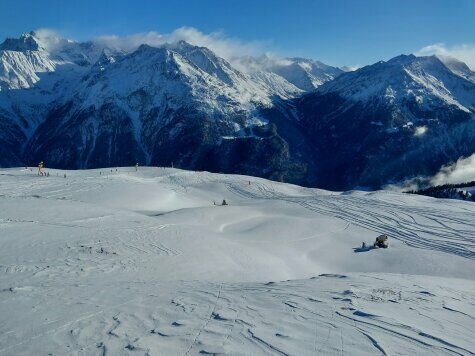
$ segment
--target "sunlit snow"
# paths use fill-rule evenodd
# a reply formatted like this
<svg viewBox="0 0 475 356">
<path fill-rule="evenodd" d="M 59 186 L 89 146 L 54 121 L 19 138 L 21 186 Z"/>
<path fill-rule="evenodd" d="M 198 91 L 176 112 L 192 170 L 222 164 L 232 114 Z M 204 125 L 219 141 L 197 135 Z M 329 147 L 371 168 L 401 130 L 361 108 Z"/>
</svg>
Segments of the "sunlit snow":
<svg viewBox="0 0 475 356">
<path fill-rule="evenodd" d="M 37 176 L 35 169 L 16 168 L 0 170 L 0 355 L 67 354 L 109 354 L 186 355 L 207 354 L 354 355 L 389 354 L 419 355 L 474 354 L 473 331 L 475 327 L 475 288 L 474 277 L 475 207 L 473 203 L 388 192 L 332 192 L 273 182 L 253 177 L 182 171 L 174 169 L 121 167 L 82 171 L 48 170 L 50 177 Z M 389 249 L 361 249 L 362 241 L 370 245 L 380 233 L 389 234 Z M 229 205 L 220 206 L 224 198 Z"/>
</svg>

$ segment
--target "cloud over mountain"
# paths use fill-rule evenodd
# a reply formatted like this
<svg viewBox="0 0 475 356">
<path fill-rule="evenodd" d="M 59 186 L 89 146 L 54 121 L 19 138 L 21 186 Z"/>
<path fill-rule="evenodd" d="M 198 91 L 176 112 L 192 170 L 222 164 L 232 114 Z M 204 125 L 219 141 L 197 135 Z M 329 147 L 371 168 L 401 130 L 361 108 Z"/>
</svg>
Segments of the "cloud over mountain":
<svg viewBox="0 0 475 356">
<path fill-rule="evenodd" d="M 182 40 L 194 45 L 202 47 L 207 47 L 218 55 L 228 60 L 232 60 L 233 58 L 248 55 L 262 54 L 269 43 L 256 41 L 245 42 L 236 38 L 229 37 L 224 32 L 213 32 L 206 34 L 192 27 L 181 27 L 169 33 L 163 34 L 153 31 L 124 36 L 110 35 L 103 35 L 92 39 L 97 43 L 101 44 L 105 46 L 129 52 L 134 50 L 142 44 L 147 44 L 151 46 L 159 46 L 168 43 L 174 43 Z"/>
<path fill-rule="evenodd" d="M 431 179 L 431 184 L 434 185 L 451 184 L 462 183 L 471 181 L 475 179 L 475 154 L 468 157 L 459 159 L 454 163 L 449 165 L 443 166 L 439 172 Z"/>
<path fill-rule="evenodd" d="M 443 43 L 436 43 L 424 47 L 419 50 L 416 55 L 424 56 L 431 55 L 439 55 L 453 57 L 458 59 L 464 62 L 473 70 L 475 70 L 475 44 L 464 44 L 449 46 Z"/>
</svg>

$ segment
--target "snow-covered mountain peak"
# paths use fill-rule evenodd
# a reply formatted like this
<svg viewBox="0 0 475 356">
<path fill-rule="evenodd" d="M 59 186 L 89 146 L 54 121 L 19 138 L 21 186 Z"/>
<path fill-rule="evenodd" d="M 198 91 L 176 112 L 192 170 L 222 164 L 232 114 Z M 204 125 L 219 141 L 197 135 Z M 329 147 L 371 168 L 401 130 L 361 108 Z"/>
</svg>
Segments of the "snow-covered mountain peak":
<svg viewBox="0 0 475 356">
<path fill-rule="evenodd" d="M 68 81 L 73 77 L 83 72 L 99 59 L 102 49 L 93 42 L 76 42 L 58 37 L 53 34 L 40 34 L 33 31 L 23 34 L 17 39 L 8 38 L 0 46 L 0 90 L 33 88 L 45 90 L 44 83 L 48 86 L 54 86 L 54 82 Z M 53 76 L 47 77 L 42 74 L 56 72 Z M 58 70 L 64 68 L 68 70 Z M 40 82 L 42 76 L 44 80 Z"/>
<path fill-rule="evenodd" d="M 285 59 L 290 62 L 288 64 L 295 63 L 299 65 L 303 68 L 309 71 L 314 71 L 320 69 L 324 69 L 332 71 L 336 73 L 340 73 L 340 71 L 336 68 L 328 65 L 318 60 L 300 57 L 290 57 Z"/>
<path fill-rule="evenodd" d="M 55 70 L 56 64 L 43 49 L 39 44 L 33 34 L 29 33 L 23 35 L 18 39 L 6 39 L 0 46 L 0 91 L 10 89 L 29 88 L 39 81 L 39 73 L 50 72 Z"/>
<path fill-rule="evenodd" d="M 0 50 L 9 51 L 15 51 L 19 52 L 28 51 L 36 51 L 44 49 L 41 45 L 39 40 L 36 35 L 37 34 L 33 31 L 24 33 L 18 38 L 7 38 L 4 42 L 0 44 Z"/>
<path fill-rule="evenodd" d="M 412 62 L 412 61 L 417 57 L 412 54 L 404 55 L 406 54 L 402 54 L 392 58 L 385 63 L 399 65 L 404 65 Z M 380 61 L 380 63 L 384 63 L 384 61 Z"/>
<path fill-rule="evenodd" d="M 437 55 L 438 59 L 443 62 L 445 66 L 451 70 L 454 73 L 474 83 L 475 83 L 475 72 L 470 69 L 467 64 L 453 57 L 449 56 L 441 55 Z"/>
<path fill-rule="evenodd" d="M 413 55 L 400 55 L 385 62 L 381 61 L 354 71 L 345 73 L 334 80 L 318 88 L 319 93 L 326 93 L 335 92 L 347 99 L 354 101 L 370 102 L 374 104 L 374 100 L 394 105 L 413 100 L 420 106 L 435 108 L 445 104 L 454 105 L 467 112 L 474 111 L 475 105 L 475 85 L 463 78 L 454 74 L 435 56 L 417 57 Z"/>
<path fill-rule="evenodd" d="M 206 47 L 194 45 L 184 40 L 179 40 L 179 41 L 167 43 L 162 46 L 173 50 L 174 50 L 178 52 L 185 53 L 195 51 L 200 51 L 209 53 L 213 55 L 214 57 L 214 53 Z"/>
<path fill-rule="evenodd" d="M 299 92 L 312 91 L 322 84 L 335 78 L 344 71 L 339 68 L 330 66 L 316 60 L 297 57 L 287 58 L 278 58 L 264 54 L 256 57 L 248 56 L 240 58 L 239 64 L 244 70 L 254 76 L 261 77 L 270 77 L 268 74 L 263 76 L 262 72 L 271 73 L 281 78 Z"/>
<path fill-rule="evenodd" d="M 279 61 L 273 66 L 272 71 L 281 76 L 300 89 L 306 91 L 312 91 L 324 83 L 335 78 L 343 72 L 341 69 L 327 65 L 319 61 L 296 57 L 294 58 L 286 58 L 285 61 Z"/>
</svg>

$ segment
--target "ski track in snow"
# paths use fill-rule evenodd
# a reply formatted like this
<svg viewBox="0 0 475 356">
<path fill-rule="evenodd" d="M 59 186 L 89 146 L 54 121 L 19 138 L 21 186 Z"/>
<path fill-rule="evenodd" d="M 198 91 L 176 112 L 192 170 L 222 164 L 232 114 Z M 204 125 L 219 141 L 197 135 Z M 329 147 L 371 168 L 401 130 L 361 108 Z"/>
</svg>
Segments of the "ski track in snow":
<svg viewBox="0 0 475 356">
<path fill-rule="evenodd" d="M 336 194 L 332 195 L 304 197 L 295 197 L 278 193 L 272 188 L 273 183 L 266 184 L 258 183 L 253 185 L 253 189 L 243 189 L 244 184 L 238 185 L 229 182 L 226 187 L 232 192 L 246 198 L 280 200 L 298 204 L 306 209 L 319 213 L 340 218 L 348 222 L 382 234 L 387 233 L 411 246 L 442 251 L 459 255 L 471 259 L 475 259 L 474 240 L 475 242 L 475 214 L 473 210 L 468 212 L 460 211 L 453 212 L 430 209 L 426 207 L 407 206 L 404 201 L 399 204 L 394 199 L 390 202 L 378 200 L 371 197 L 350 197 Z M 436 223 L 431 225 L 415 221 L 414 215 Z"/>
<path fill-rule="evenodd" d="M 69 172 L 65 180 L 59 171 L 57 177 L 42 178 L 18 169 L 5 170 L 0 176 L 0 355 L 65 354 L 109 355 L 126 354 L 159 355 L 236 354 L 309 355 L 390 355 L 394 354 L 441 355 L 474 355 L 475 349 L 472 332 L 475 328 L 475 283 L 455 275 L 441 277 L 391 273 L 376 269 L 368 272 L 325 273 L 308 279 L 317 264 L 301 265 L 308 257 L 306 249 L 317 249 L 326 232 L 337 236 L 357 234 L 355 227 L 378 234 L 386 233 L 403 243 L 380 253 L 397 253 L 400 247 L 439 257 L 442 270 L 455 262 L 458 270 L 473 270 L 475 231 L 475 206 L 468 203 L 437 200 L 385 192 L 366 193 L 362 192 L 335 193 L 297 187 L 250 177 L 145 168 L 143 173 L 122 167 L 119 172 L 99 176 L 98 170 Z M 294 237 L 271 229 L 282 218 L 278 209 L 294 212 Z M 311 234 L 305 228 L 313 219 L 334 225 Z M 155 189 L 160 189 L 159 196 L 171 202 L 155 207 L 155 198 L 148 199 Z M 224 196 L 230 203 L 229 207 L 213 207 L 212 201 Z M 365 258 L 377 260 L 382 254 L 354 254 L 348 258 Z M 270 270 L 277 279 L 262 280 Z M 304 211 L 311 220 L 300 220 Z M 354 241 L 344 248 L 352 249 Z"/>
</svg>

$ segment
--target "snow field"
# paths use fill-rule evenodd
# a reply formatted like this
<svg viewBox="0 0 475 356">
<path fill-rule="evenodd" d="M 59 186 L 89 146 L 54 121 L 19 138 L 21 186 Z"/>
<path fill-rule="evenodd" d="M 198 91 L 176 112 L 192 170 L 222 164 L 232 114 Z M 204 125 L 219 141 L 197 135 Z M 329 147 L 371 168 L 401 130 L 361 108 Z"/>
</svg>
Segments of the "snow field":
<svg viewBox="0 0 475 356">
<path fill-rule="evenodd" d="M 472 203 L 387 192 L 329 192 L 243 176 L 147 167 L 141 168 L 123 167 L 82 171 L 50 171 L 50 177 L 37 177 L 34 169 L 0 169 L 0 354 L 147 354 L 151 355 L 236 354 L 275 354 L 296 355 L 319 354 L 474 354 L 475 348 L 471 332 L 475 327 L 475 290 L 474 275 L 475 207 Z M 390 236 L 390 249 L 355 252 L 362 242 L 372 243 L 377 235 L 384 232 Z M 214 206 L 225 198 L 230 206 Z"/>
</svg>

